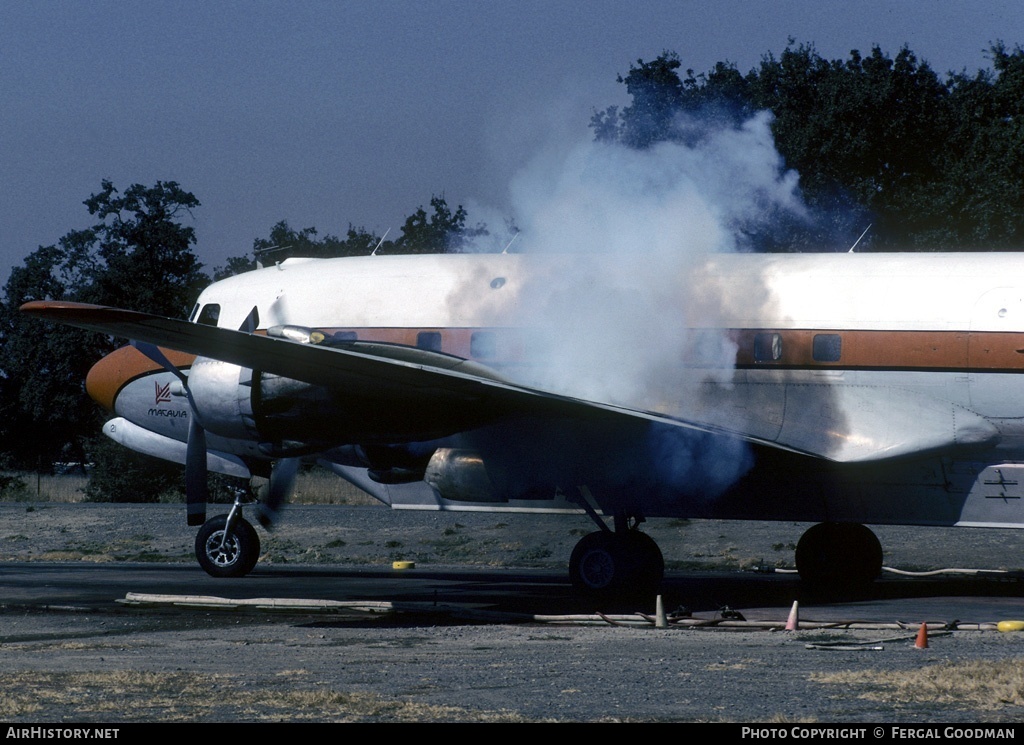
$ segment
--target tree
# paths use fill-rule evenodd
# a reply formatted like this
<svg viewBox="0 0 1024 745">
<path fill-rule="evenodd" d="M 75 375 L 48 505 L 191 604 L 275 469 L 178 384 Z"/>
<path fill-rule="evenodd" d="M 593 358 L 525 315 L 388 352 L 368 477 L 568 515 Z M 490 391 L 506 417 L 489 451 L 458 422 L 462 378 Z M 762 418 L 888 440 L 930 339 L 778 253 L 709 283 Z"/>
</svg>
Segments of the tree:
<svg viewBox="0 0 1024 745">
<path fill-rule="evenodd" d="M 85 377 L 91 364 L 112 348 L 108 340 L 99 335 L 71 328 L 48 326 L 18 313 L 19 305 L 30 300 L 76 300 L 69 286 L 75 280 L 62 260 L 68 250 L 87 237 L 87 231 L 63 237 L 61 246 L 41 247 L 27 258 L 23 266 L 14 268 L 5 288 L 5 301 L 0 308 L 0 439 L 6 468 L 48 468 L 55 461 L 85 462 L 85 440 L 97 433 L 96 407 L 84 392 Z"/>
<path fill-rule="evenodd" d="M 590 125 L 597 131 L 598 138 L 607 141 L 617 141 L 630 147 L 642 149 L 673 137 L 673 122 L 682 106 L 682 84 L 676 71 L 682 65 L 676 53 L 665 51 L 652 62 L 644 62 L 641 58 L 625 77 L 619 75 L 617 81 L 625 86 L 633 102 L 620 113 L 615 106 L 594 115 Z"/>
<path fill-rule="evenodd" d="M 231 257 L 225 266 L 216 269 L 213 279 L 218 280 L 254 269 L 259 265 L 267 265 L 283 261 L 289 258 L 327 258 L 368 255 L 381 243 L 381 239 L 362 228 L 356 228 L 350 223 L 345 240 L 329 234 L 319 239 L 319 231 L 314 226 L 295 231 L 286 220 L 281 220 L 272 227 L 268 238 L 255 238 L 253 245 L 253 257 Z"/>
<path fill-rule="evenodd" d="M 429 201 L 434 213 L 428 216 L 422 205 L 408 218 L 402 228 L 402 235 L 391 245 L 381 247 L 380 253 L 412 254 L 427 253 L 457 253 L 466 249 L 472 238 L 487 234 L 486 226 L 479 224 L 473 228 L 466 228 L 467 212 L 460 204 L 453 213 L 444 198 L 435 196 Z"/>
<path fill-rule="evenodd" d="M 950 231 L 964 244 L 1018 250 L 1024 245 L 1024 104 L 1024 51 L 1018 46 L 1011 52 L 1001 42 L 990 49 L 994 71 L 981 71 L 972 76 L 962 73 L 953 76 L 950 82 L 951 118 L 950 139 L 940 151 L 947 177 L 941 192 L 934 195 L 942 212 L 949 216 Z"/>
<path fill-rule="evenodd" d="M 193 194 L 183 191 L 176 182 L 158 182 L 152 187 L 133 184 L 121 196 L 109 181 L 103 180 L 101 191 L 84 202 L 90 213 L 101 220 L 92 229 L 97 238 L 95 243 L 79 253 L 79 259 L 87 268 L 88 285 L 80 290 L 83 301 L 114 304 L 145 312 L 171 316 L 187 316 L 198 293 L 209 281 L 191 248 L 196 241 L 194 229 L 178 221 L 200 204 Z"/>
<path fill-rule="evenodd" d="M 159 182 L 151 188 L 133 184 L 122 194 L 106 179 L 99 191 L 84 202 L 89 212 L 99 220 L 87 229 L 70 231 L 55 245 L 40 247 L 11 272 L 0 307 L 0 395 L 4 415 L 0 424 L 0 441 L 8 466 L 48 468 L 56 460 L 83 462 L 94 458 L 91 444 L 98 435 L 100 422 L 96 408 L 84 391 L 85 376 L 92 364 L 121 343 L 105 336 L 50 324 L 24 316 L 17 309 L 29 300 L 62 300 L 114 305 L 164 315 L 185 316 L 202 286 L 208 281 L 190 248 L 195 241 L 193 228 L 181 224 L 179 219 L 200 204 L 196 198 L 173 182 Z"/>
<path fill-rule="evenodd" d="M 590 123 L 596 139 L 643 149 L 663 140 L 688 143 L 698 129 L 686 126 L 687 117 L 733 127 L 756 110 L 772 111 L 775 143 L 788 168 L 798 171 L 802 193 L 816 219 L 815 227 L 798 234 L 794 226 L 783 226 L 784 242 L 774 238 L 760 244 L 783 249 L 851 241 L 869 222 L 874 224 L 869 239 L 873 250 L 1020 248 L 1024 240 L 1024 90 L 1024 52 L 997 44 L 991 50 L 994 72 L 960 73 L 942 78 L 904 46 L 893 59 L 875 45 L 866 57 L 854 49 L 846 60 L 824 60 L 811 45 L 791 43 L 778 57 L 767 53 L 758 67 L 743 75 L 729 62 L 720 62 L 708 73 L 679 78 L 680 60 L 668 51 L 651 62 L 639 61 L 621 81 L 634 102 L 620 111 L 615 106 L 595 114 Z"/>
</svg>

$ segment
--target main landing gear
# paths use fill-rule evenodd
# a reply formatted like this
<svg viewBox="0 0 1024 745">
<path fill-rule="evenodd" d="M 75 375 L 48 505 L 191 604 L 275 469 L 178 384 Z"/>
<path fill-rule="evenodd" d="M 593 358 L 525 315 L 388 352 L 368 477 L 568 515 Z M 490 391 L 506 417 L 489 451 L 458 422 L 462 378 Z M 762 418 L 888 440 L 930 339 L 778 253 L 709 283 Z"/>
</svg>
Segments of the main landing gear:
<svg viewBox="0 0 1024 745">
<path fill-rule="evenodd" d="M 201 567 L 211 576 L 219 578 L 229 578 L 246 576 L 255 566 L 260 554 L 260 540 L 254 527 L 242 517 L 242 500 L 237 498 L 227 515 L 216 516 L 206 521 L 200 529 L 195 540 L 195 553 Z"/>
<path fill-rule="evenodd" d="M 569 574 L 574 590 L 582 594 L 609 600 L 618 598 L 650 597 L 656 594 L 664 573 L 664 559 L 655 541 L 637 528 L 641 519 L 616 516 L 614 532 L 598 520 L 602 529 L 587 535 L 578 542 L 570 557 Z"/>
<path fill-rule="evenodd" d="M 809 586 L 816 589 L 852 589 L 867 586 L 878 577 L 882 569 L 883 554 L 881 544 L 873 532 L 865 526 L 857 523 L 845 523 L 825 522 L 813 526 L 803 534 L 798 543 L 795 556 L 796 566 L 801 579 Z"/>
</svg>

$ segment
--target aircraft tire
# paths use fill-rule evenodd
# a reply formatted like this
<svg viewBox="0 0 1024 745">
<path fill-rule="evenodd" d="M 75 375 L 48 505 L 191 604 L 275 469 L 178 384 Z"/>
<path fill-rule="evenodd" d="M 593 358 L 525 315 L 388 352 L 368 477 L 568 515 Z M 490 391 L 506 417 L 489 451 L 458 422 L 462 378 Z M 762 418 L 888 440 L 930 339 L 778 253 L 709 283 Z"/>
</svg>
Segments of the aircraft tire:
<svg viewBox="0 0 1024 745">
<path fill-rule="evenodd" d="M 864 587 L 874 581 L 881 573 L 883 557 L 882 547 L 874 533 L 864 525 L 857 523 L 836 523 L 826 522 L 813 526 L 805 532 L 798 542 L 795 556 L 796 566 L 801 579 L 808 585 L 816 589 L 837 590 Z"/>
<path fill-rule="evenodd" d="M 588 534 L 578 542 L 571 555 L 569 567 L 570 580 L 576 593 L 611 600 L 618 598 L 639 597 L 654 593 L 663 578 L 664 562 L 660 549 L 651 537 L 638 531 L 631 530 L 621 534 L 599 531 Z"/>
<path fill-rule="evenodd" d="M 633 577 L 631 583 L 635 588 L 636 595 L 654 595 L 658 589 L 664 576 L 664 559 L 661 551 L 655 540 L 650 536 L 637 530 L 630 530 L 621 537 L 625 542 L 627 550 L 632 553 Z"/>
<path fill-rule="evenodd" d="M 209 575 L 219 578 L 230 578 L 246 576 L 255 566 L 260 555 L 260 541 L 258 535 L 252 525 L 242 518 L 237 519 L 232 533 L 227 540 L 223 540 L 227 518 L 225 514 L 207 520 L 197 534 L 195 542 L 195 551 L 199 564 Z"/>
</svg>

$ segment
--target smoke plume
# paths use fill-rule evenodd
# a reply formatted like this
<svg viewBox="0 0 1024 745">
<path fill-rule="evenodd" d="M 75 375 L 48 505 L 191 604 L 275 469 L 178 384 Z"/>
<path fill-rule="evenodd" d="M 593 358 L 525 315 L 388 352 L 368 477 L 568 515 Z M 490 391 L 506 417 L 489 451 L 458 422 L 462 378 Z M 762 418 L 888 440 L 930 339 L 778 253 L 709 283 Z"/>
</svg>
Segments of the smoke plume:
<svg viewBox="0 0 1024 745">
<path fill-rule="evenodd" d="M 511 204 L 518 229 L 517 251 L 544 258 L 518 289 L 517 317 L 505 323 L 530 330 L 527 385 L 576 397 L 686 418 L 709 385 L 731 385 L 736 348 L 722 328 L 725 309 L 714 285 L 700 280 L 705 262 L 714 255 L 750 250 L 748 237 L 781 216 L 804 218 L 796 173 L 786 170 L 772 139 L 770 114 L 760 113 L 738 126 L 706 125 L 696 118 L 678 121 L 686 136 L 639 151 L 612 143 L 585 141 L 560 150 L 548 147 L 518 174 L 511 185 Z M 647 451 L 661 475 L 676 481 L 715 474 L 710 491 L 719 491 L 749 468 L 750 456 L 733 442 L 723 443 L 724 451 L 703 435 L 662 427 L 651 427 Z M 723 459 L 732 464 L 722 472 Z"/>
</svg>

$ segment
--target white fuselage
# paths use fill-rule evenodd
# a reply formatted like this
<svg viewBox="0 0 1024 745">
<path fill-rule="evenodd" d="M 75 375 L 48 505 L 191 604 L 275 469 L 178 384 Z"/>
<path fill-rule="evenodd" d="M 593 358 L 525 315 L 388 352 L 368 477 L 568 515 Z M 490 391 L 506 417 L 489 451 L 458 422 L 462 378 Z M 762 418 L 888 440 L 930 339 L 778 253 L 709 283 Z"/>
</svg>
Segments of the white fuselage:
<svg viewBox="0 0 1024 745">
<path fill-rule="evenodd" d="M 737 481 L 725 464 L 722 483 L 736 483 L 720 500 L 703 502 L 670 489 L 645 501 L 646 514 L 937 524 L 1022 526 L 1024 458 L 1024 258 L 1018 254 L 722 254 L 669 265 L 646 257 L 495 255 L 376 256 L 322 260 L 294 260 L 215 283 L 201 294 L 192 320 L 231 329 L 243 328 L 255 307 L 258 330 L 287 324 L 322 330 L 331 337 L 400 344 L 474 360 L 519 385 L 735 435 L 761 449 L 753 475 Z M 188 404 L 179 397 L 153 404 L 153 390 L 174 381 L 168 372 L 129 382 L 117 395 L 116 412 L 139 428 L 183 443 Z M 556 503 L 509 501 L 502 506 L 457 501 L 422 488 L 405 506 L 453 509 L 544 509 Z M 259 457 L 258 440 L 204 422 L 211 432 L 211 450 L 249 462 Z M 246 426 L 247 371 L 211 360 L 223 373 L 229 410 L 237 396 L 238 421 Z M 369 485 L 381 499 L 402 507 L 399 491 Z"/>
<path fill-rule="evenodd" d="M 1024 306 L 1024 258 L 1014 254 L 823 254 L 717 255 L 683 267 L 654 301 L 637 292 L 652 277 L 619 257 L 500 255 L 375 256 L 326 260 L 292 260 L 214 284 L 201 295 L 198 306 L 220 305 L 218 325 L 237 329 L 255 306 L 261 327 L 288 324 L 355 331 L 360 339 L 426 332 L 454 336 L 456 330 L 504 330 L 518 333 L 511 353 L 479 357 L 516 380 L 536 387 L 692 420 L 845 462 L 890 458 L 960 444 L 996 444 L 1017 451 L 1024 436 L 1024 387 L 1017 376 L 1024 368 Z M 842 332 L 838 359 L 789 352 L 828 331 Z M 520 335 L 540 332 L 543 351 L 534 355 Z M 444 343 L 443 350 L 470 357 L 471 348 Z M 754 347 L 775 341 L 777 360 Z M 596 309 L 574 317 L 573 309 L 590 304 Z M 614 271 L 594 270 L 606 261 Z"/>
</svg>

